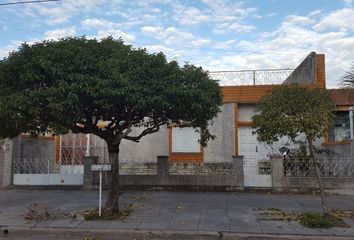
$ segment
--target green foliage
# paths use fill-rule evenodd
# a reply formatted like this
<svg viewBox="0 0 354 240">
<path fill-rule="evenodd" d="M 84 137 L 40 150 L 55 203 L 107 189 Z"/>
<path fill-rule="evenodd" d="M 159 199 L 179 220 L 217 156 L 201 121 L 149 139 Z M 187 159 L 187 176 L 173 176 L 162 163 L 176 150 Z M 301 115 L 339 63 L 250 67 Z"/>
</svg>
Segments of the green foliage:
<svg viewBox="0 0 354 240">
<path fill-rule="evenodd" d="M 163 53 L 150 54 L 144 49 L 136 49 L 124 44 L 122 40 L 115 40 L 110 37 L 101 40 L 71 37 L 55 41 L 43 41 L 30 45 L 25 43 L 7 57 L 0 61 L 0 137 L 13 137 L 23 132 L 28 132 L 35 135 L 51 130 L 57 133 L 66 133 L 70 130 L 76 133 L 94 133 L 113 145 L 119 145 L 121 138 L 138 142 L 142 136 L 158 131 L 160 126 L 171 122 L 188 121 L 194 127 L 200 127 L 203 133 L 201 141 L 204 145 L 212 136 L 208 129 L 208 122 L 219 113 L 222 99 L 220 88 L 217 82 L 209 78 L 207 73 L 202 68 L 187 64 L 181 68 L 175 61 L 168 62 Z M 143 127 L 144 131 L 137 135 L 130 135 L 132 127 Z M 100 121 L 104 121 L 108 124 L 106 128 L 99 128 L 95 125 Z"/>
<path fill-rule="evenodd" d="M 329 219 L 324 216 L 324 215 L 319 213 L 315 213 L 305 212 L 304 214 L 303 212 L 300 222 L 301 224 L 307 227 L 314 228 L 329 228 L 333 226 L 334 226 L 335 222 L 333 219 Z"/>
<path fill-rule="evenodd" d="M 335 106 L 331 100 L 330 96 L 327 90 L 317 88 L 312 90 L 296 85 L 284 85 L 273 90 L 264 96 L 257 105 L 255 114 L 252 119 L 257 127 L 256 132 L 258 135 L 258 140 L 270 144 L 277 141 L 284 136 L 290 137 L 294 141 L 299 134 L 305 134 L 308 140 L 314 141 L 314 138 L 323 136 L 326 129 L 334 123 L 334 114 Z"/>
</svg>

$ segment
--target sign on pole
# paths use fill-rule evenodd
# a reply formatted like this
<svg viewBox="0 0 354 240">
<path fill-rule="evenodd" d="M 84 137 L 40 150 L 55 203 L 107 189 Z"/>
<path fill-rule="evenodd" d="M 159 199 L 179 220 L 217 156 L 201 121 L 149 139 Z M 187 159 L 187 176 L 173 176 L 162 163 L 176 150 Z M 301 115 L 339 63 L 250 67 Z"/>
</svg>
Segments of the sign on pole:
<svg viewBox="0 0 354 240">
<path fill-rule="evenodd" d="M 99 171 L 99 216 L 103 215 L 102 214 L 102 181 L 102 172 L 105 171 L 110 171 L 111 169 L 111 165 L 105 164 L 101 164 L 97 165 L 91 165 L 91 171 Z"/>
</svg>

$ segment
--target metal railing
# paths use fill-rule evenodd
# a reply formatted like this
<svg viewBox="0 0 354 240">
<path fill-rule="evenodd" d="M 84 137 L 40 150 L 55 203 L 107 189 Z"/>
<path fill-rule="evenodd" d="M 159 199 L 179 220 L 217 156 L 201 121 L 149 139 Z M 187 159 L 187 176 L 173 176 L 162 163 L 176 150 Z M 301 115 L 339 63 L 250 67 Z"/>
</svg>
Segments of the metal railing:
<svg viewBox="0 0 354 240">
<path fill-rule="evenodd" d="M 251 70 L 229 71 L 209 71 L 209 75 L 212 79 L 219 80 L 221 85 L 263 85 L 282 84 L 290 75 L 294 70 L 292 69 L 265 69 L 263 70 Z"/>
<path fill-rule="evenodd" d="M 83 165 L 77 164 L 71 164 L 61 165 L 56 162 L 55 159 L 45 158 L 15 158 L 13 164 L 13 173 L 16 174 L 83 174 Z"/>
<path fill-rule="evenodd" d="M 320 160 L 318 161 L 320 174 L 323 177 L 354 177 L 354 159 L 347 158 L 349 159 L 332 159 Z M 289 177 L 316 177 L 315 170 L 315 161 L 306 159 L 298 159 L 296 160 L 292 159 L 288 159 L 283 161 L 284 172 L 284 176 Z"/>
<path fill-rule="evenodd" d="M 50 159 L 44 158 L 15 158 L 13 164 L 13 170 L 14 174 L 41 174 L 50 173 L 50 168 L 51 164 L 50 163 Z"/>
</svg>

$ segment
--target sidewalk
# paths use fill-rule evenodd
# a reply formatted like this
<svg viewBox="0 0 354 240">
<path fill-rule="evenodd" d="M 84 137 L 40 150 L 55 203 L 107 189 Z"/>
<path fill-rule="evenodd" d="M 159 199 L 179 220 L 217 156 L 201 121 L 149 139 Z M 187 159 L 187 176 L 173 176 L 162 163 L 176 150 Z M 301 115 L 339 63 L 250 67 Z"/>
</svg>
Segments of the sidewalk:
<svg viewBox="0 0 354 240">
<path fill-rule="evenodd" d="M 43 191 L 9 190 L 0 192 L 0 229 L 12 229 L 17 232 L 36 231 L 56 231 L 65 229 L 74 233 L 96 230 L 104 235 L 110 232 L 131 233 L 135 231 L 140 234 L 152 231 L 159 233 L 167 233 L 182 232 L 188 235 L 199 234 L 211 235 L 214 239 L 219 236 L 225 237 L 231 234 L 250 234 L 254 236 L 285 235 L 294 236 L 329 236 L 333 237 L 346 236 L 354 237 L 354 219 L 346 221 L 352 228 L 311 229 L 304 227 L 297 223 L 272 220 L 268 217 L 259 213 L 256 208 L 277 208 L 287 211 L 297 212 L 312 211 L 321 211 L 319 196 L 272 194 L 226 193 L 176 192 L 124 192 L 121 196 L 121 205 L 134 204 L 134 213 L 123 221 L 84 221 L 78 218 L 63 217 L 58 219 L 37 222 L 25 220 L 26 209 L 33 203 L 42 204 L 59 210 L 64 213 L 71 213 L 97 207 L 98 201 L 98 191 Z M 328 203 L 330 208 L 343 209 L 354 209 L 354 196 L 328 196 Z"/>
</svg>

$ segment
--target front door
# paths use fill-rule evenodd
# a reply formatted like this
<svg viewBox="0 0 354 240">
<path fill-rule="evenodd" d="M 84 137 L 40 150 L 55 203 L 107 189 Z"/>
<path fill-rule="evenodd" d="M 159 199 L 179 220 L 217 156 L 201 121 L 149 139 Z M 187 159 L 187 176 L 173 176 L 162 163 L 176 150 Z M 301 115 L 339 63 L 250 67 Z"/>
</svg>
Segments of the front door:
<svg viewBox="0 0 354 240">
<path fill-rule="evenodd" d="M 244 163 L 243 167 L 244 173 L 244 187 L 271 187 L 272 185 L 271 177 L 269 169 L 270 165 L 267 165 L 267 154 L 268 152 L 263 143 L 258 142 L 255 134 L 252 134 L 253 128 L 249 126 L 243 126 L 238 128 L 238 135 L 239 155 L 244 156 Z"/>
</svg>

